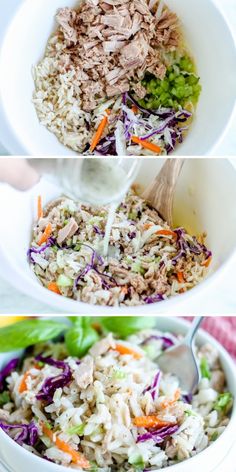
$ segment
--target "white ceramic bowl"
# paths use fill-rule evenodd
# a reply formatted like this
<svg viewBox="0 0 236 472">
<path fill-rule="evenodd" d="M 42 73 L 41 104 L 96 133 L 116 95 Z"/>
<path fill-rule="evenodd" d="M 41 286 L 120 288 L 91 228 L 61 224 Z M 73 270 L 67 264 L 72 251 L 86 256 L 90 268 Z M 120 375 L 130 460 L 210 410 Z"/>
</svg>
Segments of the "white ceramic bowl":
<svg viewBox="0 0 236 472">
<path fill-rule="evenodd" d="M 199 470 L 206 472 L 214 472 L 224 459 L 232 447 L 235 443 L 236 427 L 236 401 L 234 405 L 230 422 L 223 434 L 211 445 L 205 450 L 194 457 L 179 464 L 161 470 L 165 472 L 199 472 Z M 35 472 L 51 472 L 67 472 L 72 469 L 65 468 L 43 460 L 33 455 L 15 443 L 0 429 L 0 441 L 1 445 L 0 452 L 0 458 L 12 472 L 25 472 L 25 470 L 32 470 Z M 223 368 L 225 372 L 229 389 L 236 399 L 236 367 L 229 355 L 221 345 L 217 341 L 204 331 L 200 330 L 196 342 L 200 345 L 206 343 L 210 343 L 217 348 Z M 187 331 L 188 323 L 180 318 L 161 317 L 157 319 L 157 326 L 160 330 L 183 334 Z M 5 365 L 7 361 L 14 357 L 13 353 L 9 354 L 0 354 L 0 369 Z"/>
<path fill-rule="evenodd" d="M 49 132 L 45 127 L 39 124 L 32 101 L 32 96 L 34 85 L 31 72 L 32 68 L 43 56 L 47 40 L 49 36 L 55 27 L 54 16 L 57 9 L 66 5 L 75 6 L 75 0 L 42 0 L 38 1 L 26 0 L 11 0 L 11 2 L 2 2 L 0 24 L 0 124 L 0 139 L 4 145 L 13 155 L 73 155 L 71 151 L 59 143 L 54 135 Z M 165 0 L 169 7 L 177 13 L 183 24 L 189 46 L 195 57 L 203 89 L 194 123 L 184 143 L 176 149 L 175 155 L 205 155 L 211 152 L 222 137 L 230 120 L 233 110 L 235 101 L 236 49 L 227 21 L 212 0 Z"/>
<path fill-rule="evenodd" d="M 3 184 L 0 190 L 1 194 L 0 205 L 0 258 L 1 276 L 5 277 L 10 283 L 28 295 L 46 303 L 55 309 L 69 313 L 96 314 L 124 314 L 173 313 L 176 307 L 183 309 L 182 313 L 194 313 L 195 300 L 206 296 L 208 288 L 212 286 L 216 280 L 223 278 L 225 271 L 234 254 L 236 245 L 236 206 L 231 203 L 236 201 L 236 170 L 227 159 L 210 159 L 190 159 L 186 161 L 177 186 L 174 205 L 174 214 L 175 226 L 182 226 L 196 234 L 206 231 L 208 235 L 207 244 L 213 253 L 213 262 L 211 272 L 203 282 L 188 292 L 159 303 L 133 307 L 107 307 L 90 305 L 59 296 L 41 286 L 29 266 L 26 255 L 30 243 L 32 223 L 35 215 L 37 195 L 42 194 L 45 204 L 60 194 L 60 190 L 46 183 L 42 187 L 37 186 L 29 192 L 21 193 Z M 152 159 L 143 158 L 137 181 L 144 186 L 151 181 L 164 161 L 160 159 Z M 50 167 L 55 164 L 55 159 L 32 159 L 31 163 L 40 169 L 45 166 Z"/>
</svg>

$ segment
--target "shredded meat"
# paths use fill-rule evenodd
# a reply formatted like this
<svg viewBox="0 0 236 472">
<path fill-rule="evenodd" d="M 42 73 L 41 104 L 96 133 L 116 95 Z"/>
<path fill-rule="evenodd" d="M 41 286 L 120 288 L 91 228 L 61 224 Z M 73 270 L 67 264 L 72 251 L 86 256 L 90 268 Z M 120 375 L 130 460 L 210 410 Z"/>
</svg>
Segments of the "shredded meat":
<svg viewBox="0 0 236 472">
<path fill-rule="evenodd" d="M 149 71 L 157 77 L 162 79 L 165 75 L 166 68 L 161 57 L 163 47 L 167 50 L 175 49 L 178 45 L 179 40 L 178 23 L 176 15 L 171 13 L 165 6 L 159 19 L 149 8 L 147 0 L 84 0 L 79 8 L 75 9 L 67 8 L 60 9 L 56 17 L 59 25 L 59 35 L 63 35 L 64 39 L 65 49 L 62 53 L 61 67 L 68 71 L 72 65 L 76 70 L 76 76 L 81 82 L 81 93 L 82 107 L 84 111 L 91 111 L 105 96 L 112 97 L 133 88 L 139 98 L 145 97 L 144 90 L 140 82 L 144 75 L 145 71 Z"/>
<path fill-rule="evenodd" d="M 73 236 L 76 232 L 78 229 L 78 225 L 75 220 L 74 218 L 70 218 L 69 222 L 67 223 L 65 227 L 60 230 L 59 229 L 57 241 L 59 245 L 60 244 L 68 238 Z"/>
</svg>

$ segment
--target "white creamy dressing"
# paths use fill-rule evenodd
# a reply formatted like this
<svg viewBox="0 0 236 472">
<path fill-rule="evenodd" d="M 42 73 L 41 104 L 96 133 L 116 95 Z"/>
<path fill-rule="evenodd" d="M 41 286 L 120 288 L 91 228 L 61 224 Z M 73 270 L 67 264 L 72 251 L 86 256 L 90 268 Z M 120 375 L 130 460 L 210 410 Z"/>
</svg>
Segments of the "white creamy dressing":
<svg viewBox="0 0 236 472">
<path fill-rule="evenodd" d="M 105 257 L 113 252 L 109 250 L 109 244 L 113 222 L 115 218 L 116 210 L 123 199 L 130 186 L 131 183 L 136 174 L 136 168 L 134 160 L 130 169 L 126 170 L 121 164 L 122 158 L 118 159 L 105 158 L 97 159 L 92 159 L 88 158 L 82 159 L 78 158 L 73 160 L 64 159 L 58 160 L 63 162 L 59 163 L 58 172 L 58 176 L 62 185 L 70 197 L 79 199 L 93 205 L 98 206 L 109 205 L 109 210 L 104 239 L 102 242 L 102 246 L 100 251 Z"/>
</svg>

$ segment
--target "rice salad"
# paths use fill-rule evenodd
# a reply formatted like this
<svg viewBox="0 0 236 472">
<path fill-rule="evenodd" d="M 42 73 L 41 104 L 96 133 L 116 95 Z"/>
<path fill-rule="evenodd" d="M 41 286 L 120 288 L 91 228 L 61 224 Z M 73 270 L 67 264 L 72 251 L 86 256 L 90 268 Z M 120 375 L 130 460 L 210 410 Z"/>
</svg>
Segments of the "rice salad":
<svg viewBox="0 0 236 472">
<path fill-rule="evenodd" d="M 197 285 L 206 275 L 213 256 L 204 243 L 206 234 L 196 237 L 189 235 L 184 228 L 171 229 L 148 204 L 131 190 L 117 209 L 111 232 L 108 256 L 103 257 L 103 245 L 108 213 L 108 208 L 99 208 L 87 206 L 65 197 L 59 198 L 48 205 L 34 225 L 31 245 L 28 251 L 28 256 L 32 270 L 43 286 L 57 293 L 70 298 L 92 304 L 112 306 L 132 306 L 163 301 L 168 297 L 182 293 Z"/>
<path fill-rule="evenodd" d="M 169 9 L 162 0 L 84 0 L 75 2 L 75 8 L 61 8 L 55 13 L 56 29 L 48 41 L 44 56 L 33 69 L 35 88 L 33 95 L 33 101 L 40 123 L 53 132 L 61 143 L 76 152 L 85 155 L 166 155 L 174 151 L 176 147 L 183 142 L 195 115 L 196 108 L 201 91 L 201 85 L 192 54 L 185 42 L 181 21 L 174 12 Z"/>
<path fill-rule="evenodd" d="M 170 374 L 163 374 L 154 359 L 166 349 L 178 342 L 178 336 L 153 329 L 145 329 L 129 336 L 125 339 L 119 339 L 110 332 L 102 335 L 91 347 L 84 357 L 69 356 L 64 342 L 40 344 L 27 349 L 22 359 L 12 359 L 0 373 L 0 391 L 4 390 L 5 400 L 0 405 L 0 428 L 24 448 L 40 457 L 58 464 L 76 469 L 100 472 L 124 471 L 135 472 L 140 471 L 146 472 L 163 468 L 195 456 L 207 447 L 221 435 L 227 426 L 233 401 L 231 393 L 227 392 L 226 379 L 220 363 L 217 350 L 207 343 L 195 351 L 203 375 L 195 395 L 181 390 L 177 377 Z"/>
</svg>

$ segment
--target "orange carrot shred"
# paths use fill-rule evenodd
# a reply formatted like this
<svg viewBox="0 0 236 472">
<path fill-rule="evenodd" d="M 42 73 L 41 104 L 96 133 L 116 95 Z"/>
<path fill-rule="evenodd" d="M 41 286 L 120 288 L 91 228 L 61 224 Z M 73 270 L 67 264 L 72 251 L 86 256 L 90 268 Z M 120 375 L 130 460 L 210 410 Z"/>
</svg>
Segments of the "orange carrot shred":
<svg viewBox="0 0 236 472">
<path fill-rule="evenodd" d="M 99 125 L 93 138 L 92 141 L 90 148 L 90 151 L 94 151 L 94 150 L 98 144 L 101 139 L 103 133 L 106 126 L 107 126 L 108 120 L 108 116 L 105 116 L 104 117 Z M 111 112 L 108 108 L 106 111 L 107 115 L 109 115 Z"/>
<path fill-rule="evenodd" d="M 153 226 L 155 224 L 151 223 L 147 223 L 143 225 L 143 229 L 146 230 L 147 230 Z"/>
<path fill-rule="evenodd" d="M 43 216 L 42 201 L 42 197 L 40 196 L 38 196 L 38 206 L 37 204 L 38 211 L 37 209 L 38 215 L 38 219 L 42 218 Z"/>
<path fill-rule="evenodd" d="M 181 393 L 180 395 L 180 391 L 178 388 L 175 392 L 174 397 L 172 400 L 165 400 L 163 401 L 161 406 L 164 408 L 169 408 L 167 407 L 171 406 L 180 399 Z"/>
<path fill-rule="evenodd" d="M 131 110 L 134 111 L 132 112 L 136 114 L 136 112 L 137 114 L 139 110 L 138 107 L 134 104 L 133 104 Z"/>
<path fill-rule="evenodd" d="M 20 383 L 18 390 L 19 393 L 23 393 L 28 390 L 27 383 L 26 383 L 29 376 L 29 371 L 27 371 L 24 375 Z"/>
<path fill-rule="evenodd" d="M 212 256 L 209 256 L 206 260 L 201 263 L 202 266 L 209 267 L 210 264 L 212 260 Z"/>
<path fill-rule="evenodd" d="M 57 294 L 61 295 L 60 289 L 59 288 L 57 284 L 55 283 L 57 282 L 50 282 L 47 287 L 48 289 L 49 290 Z"/>
<path fill-rule="evenodd" d="M 141 145 L 142 147 L 147 149 L 155 153 L 160 154 L 161 152 L 161 148 L 159 146 L 142 139 L 141 139 L 136 136 L 132 136 L 131 139 L 131 140 L 133 143 Z"/>
<path fill-rule="evenodd" d="M 131 355 L 136 359 L 138 359 L 142 358 L 142 354 L 122 344 L 116 344 L 115 348 L 114 349 L 122 355 Z"/>
<path fill-rule="evenodd" d="M 50 236 L 52 232 L 52 227 L 50 222 L 46 227 L 41 237 L 38 242 L 39 247 L 40 246 L 44 243 L 47 242 L 47 241 Z"/>
<path fill-rule="evenodd" d="M 177 271 L 177 276 L 178 282 L 182 284 L 183 282 L 184 284 L 184 279 L 183 272 L 179 271 L 178 273 Z M 185 292 L 185 288 L 182 288 L 179 290 L 180 292 L 181 293 Z"/>
<path fill-rule="evenodd" d="M 138 427 L 151 428 L 161 428 L 167 426 L 173 426 L 173 423 L 172 423 L 165 421 L 164 421 L 157 416 L 142 416 L 138 417 L 135 417 L 133 421 L 134 425 Z"/>
<path fill-rule="evenodd" d="M 90 468 L 90 464 L 88 460 L 84 457 L 84 455 L 74 450 L 69 444 L 62 440 L 57 437 L 56 437 L 55 433 L 51 430 L 43 423 L 41 424 L 43 432 L 60 450 L 70 455 L 72 459 L 72 462 L 84 469 L 88 469 Z"/>
<path fill-rule="evenodd" d="M 155 233 L 162 236 L 171 236 L 175 239 L 177 239 L 177 236 L 175 232 L 170 230 L 160 230 Z"/>
</svg>

